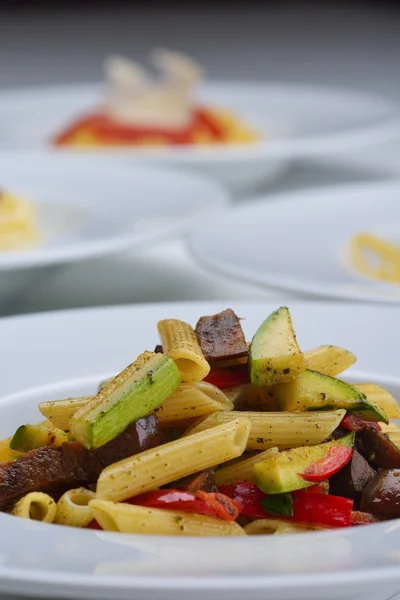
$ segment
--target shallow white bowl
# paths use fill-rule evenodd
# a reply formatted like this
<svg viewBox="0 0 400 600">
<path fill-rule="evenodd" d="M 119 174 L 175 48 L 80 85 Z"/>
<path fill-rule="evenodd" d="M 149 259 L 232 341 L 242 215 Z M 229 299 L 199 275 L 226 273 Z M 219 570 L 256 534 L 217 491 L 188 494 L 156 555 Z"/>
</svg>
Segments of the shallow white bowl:
<svg viewBox="0 0 400 600">
<path fill-rule="evenodd" d="M 351 529 L 295 535 L 228 539 L 207 539 L 137 536 L 70 529 L 30 522 L 0 514 L 0 591 L 44 596 L 99 599 L 178 600 L 189 597 L 199 600 L 206 595 L 213 598 L 241 600 L 246 596 L 256 599 L 296 600 L 347 599 L 385 600 L 400 589 L 400 520 Z M 0 355 L 2 359 L 2 377 L 0 381 L 0 436 L 9 435 L 18 424 L 40 418 L 36 408 L 38 401 L 93 391 L 100 379 L 121 369 L 146 348 L 152 348 L 157 340 L 156 323 L 160 318 L 175 317 L 195 323 L 199 316 L 216 312 L 230 306 L 243 317 L 246 334 L 250 337 L 260 323 L 277 306 L 270 303 L 230 302 L 144 305 L 53 313 L 0 320 Z M 368 380 L 386 385 L 395 393 L 400 394 L 400 380 L 393 377 L 398 371 L 398 342 L 400 331 L 396 308 L 292 302 L 291 309 L 300 345 L 306 349 L 324 343 L 340 344 L 353 350 L 359 357 L 359 371 L 349 370 L 349 380 Z M 3 397 L 19 389 L 29 390 Z"/>
</svg>

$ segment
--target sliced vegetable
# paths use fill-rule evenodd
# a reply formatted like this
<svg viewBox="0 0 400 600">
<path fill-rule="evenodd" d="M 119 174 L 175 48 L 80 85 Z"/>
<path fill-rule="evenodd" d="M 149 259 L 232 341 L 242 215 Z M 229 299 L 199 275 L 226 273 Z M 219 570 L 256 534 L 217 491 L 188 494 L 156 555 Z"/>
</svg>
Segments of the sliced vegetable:
<svg viewBox="0 0 400 600">
<path fill-rule="evenodd" d="M 211 370 L 203 380 L 214 385 L 220 389 L 230 388 L 242 385 L 249 382 L 248 366 L 246 365 L 240 365 L 233 367 L 227 367 L 220 369 Z"/>
<path fill-rule="evenodd" d="M 245 482 L 239 482 L 234 485 L 222 485 L 218 487 L 219 491 L 225 495 L 231 498 L 240 505 L 240 515 L 246 518 L 255 518 L 253 519 L 266 518 L 268 515 L 262 506 L 262 502 L 266 497 L 264 493 L 254 484 Z"/>
<path fill-rule="evenodd" d="M 400 407 L 396 400 L 389 391 L 377 385 L 364 383 L 366 384 L 354 384 L 354 387 L 363 393 L 377 406 L 381 408 L 389 419 L 400 419 Z"/>
<path fill-rule="evenodd" d="M 304 489 L 293 494 L 293 520 L 303 522 L 316 523 L 330 527 L 347 527 L 351 525 L 351 515 L 353 507 L 353 501 L 349 499 L 327 494 L 310 494 Z"/>
<path fill-rule="evenodd" d="M 400 449 L 391 441 L 387 435 L 371 427 L 367 427 L 356 433 L 356 446 L 358 450 L 371 465 L 374 469 L 387 469 L 400 468 Z"/>
<path fill-rule="evenodd" d="M 64 443 L 69 441 L 69 437 L 61 430 L 59 432 L 41 425 L 21 425 L 16 431 L 10 442 L 10 448 L 15 451 L 25 452 L 45 446 L 59 446 Z"/>
<path fill-rule="evenodd" d="M 351 461 L 330 479 L 330 489 L 333 494 L 353 499 L 358 506 L 362 491 L 374 477 L 376 473 L 358 451 L 354 449 Z"/>
<path fill-rule="evenodd" d="M 206 515 L 220 518 L 226 521 L 235 521 L 239 514 L 240 506 L 235 501 L 221 493 L 211 493 L 199 491 L 195 494 L 175 489 L 169 489 L 150 492 L 137 496 L 125 502 L 137 505 L 146 506 L 153 508 L 162 508 Z"/>
<path fill-rule="evenodd" d="M 266 319 L 257 331 L 250 345 L 249 361 L 251 381 L 254 385 L 265 386 L 290 381 L 302 373 L 305 368 L 304 356 L 298 345 L 293 328 L 290 314 L 287 307 L 281 307 Z"/>
<path fill-rule="evenodd" d="M 212 316 L 201 317 L 198 322 L 195 330 L 197 334 L 202 351 L 207 361 L 211 363 L 215 361 L 239 358 L 248 356 L 248 349 L 245 337 L 238 317 L 230 308 Z"/>
<path fill-rule="evenodd" d="M 353 449 L 349 447 L 341 445 L 334 445 L 329 450 L 327 454 L 324 458 L 320 459 L 308 466 L 308 467 L 300 476 L 307 481 L 316 482 L 320 482 L 330 478 L 347 464 L 352 457 Z"/>
<path fill-rule="evenodd" d="M 145 352 L 139 356 L 137 360 L 125 369 L 111 381 L 103 387 L 93 399 L 78 410 L 71 419 L 71 430 L 76 439 L 87 448 L 96 448 L 103 445 L 123 432 L 130 423 L 150 413 L 175 391 L 181 382 L 181 377 L 177 367 L 172 359 L 163 355 L 150 352 Z"/>
<path fill-rule="evenodd" d="M 254 474 L 258 487 L 267 494 L 279 494 L 304 488 L 310 486 L 311 482 L 304 479 L 301 474 L 305 472 L 312 464 L 319 460 L 326 458 L 331 448 L 340 445 L 351 448 L 353 447 L 354 439 L 354 433 L 350 433 L 342 438 L 310 447 L 300 447 L 289 450 L 283 451 L 276 455 L 271 456 L 263 461 L 254 465 Z"/>
<path fill-rule="evenodd" d="M 400 517 L 400 469 L 384 469 L 379 471 L 366 487 L 363 491 L 360 508 L 361 510 L 372 514 L 379 519 L 391 519 Z"/>
<path fill-rule="evenodd" d="M 387 422 L 387 418 L 384 412 L 378 407 L 361 392 L 349 384 L 336 378 L 311 370 L 307 370 L 292 382 L 277 385 L 273 388 L 273 392 L 282 410 L 287 411 L 303 411 L 345 409 L 355 415 L 370 421 L 382 421 Z"/>
<path fill-rule="evenodd" d="M 372 427 L 379 431 L 382 429 L 379 423 L 371 421 L 367 421 L 358 417 L 353 414 L 347 414 L 342 421 L 339 426 L 349 431 L 360 431 L 366 427 Z"/>
<path fill-rule="evenodd" d="M 282 493 L 284 494 L 270 495 L 265 497 L 262 501 L 262 507 L 268 514 L 276 516 L 282 516 L 293 517 L 293 504 L 292 495 L 289 493 Z"/>
</svg>

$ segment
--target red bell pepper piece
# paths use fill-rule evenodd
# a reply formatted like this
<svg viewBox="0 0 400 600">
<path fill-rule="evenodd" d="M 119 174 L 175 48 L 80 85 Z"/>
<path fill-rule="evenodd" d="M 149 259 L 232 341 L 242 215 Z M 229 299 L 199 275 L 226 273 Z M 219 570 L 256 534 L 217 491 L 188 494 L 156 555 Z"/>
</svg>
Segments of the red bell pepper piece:
<svg viewBox="0 0 400 600">
<path fill-rule="evenodd" d="M 324 525 L 330 527 L 347 527 L 351 525 L 351 514 L 353 506 L 353 501 L 343 497 L 326 494 L 311 494 L 304 490 L 300 490 L 293 493 L 293 521 L 306 522 Z"/>
<path fill-rule="evenodd" d="M 86 528 L 96 530 L 102 530 L 102 528 L 96 520 L 92 520 L 86 527 Z"/>
<path fill-rule="evenodd" d="M 353 451 L 352 448 L 340 445 L 334 445 L 329 450 L 326 456 L 322 459 L 316 461 L 309 466 L 304 473 L 299 474 L 305 481 L 318 482 L 328 479 L 340 470 L 348 463 L 352 456 Z"/>
<path fill-rule="evenodd" d="M 185 491 L 173 489 L 148 492 L 137 496 L 125 501 L 131 504 L 156 508 L 175 510 L 206 515 L 213 517 L 218 517 L 224 520 L 231 521 L 236 519 L 239 513 L 240 506 L 230 498 L 224 497 L 222 493 L 215 493 L 197 492 L 196 495 Z"/>
<path fill-rule="evenodd" d="M 221 389 L 223 389 L 242 385 L 250 381 L 249 376 L 248 367 L 246 364 L 240 365 L 211 370 L 204 380 L 205 381 L 212 384 Z"/>
<path fill-rule="evenodd" d="M 364 512 L 358 511 L 352 511 L 351 516 L 351 525 L 354 526 L 375 523 L 379 522 L 379 520 L 375 518 L 372 514 Z"/>
<path fill-rule="evenodd" d="M 371 427 L 377 429 L 379 432 L 382 429 L 379 423 L 371 421 L 367 421 L 356 416 L 355 415 L 347 414 L 343 419 L 340 425 L 343 428 L 350 431 L 360 431 L 366 427 Z"/>
<path fill-rule="evenodd" d="M 222 485 L 218 487 L 221 492 L 232 499 L 241 506 L 240 515 L 247 518 L 268 518 L 270 515 L 263 510 L 262 505 L 262 499 L 267 496 L 254 484 L 246 482 L 239 482 L 234 485 Z"/>
</svg>

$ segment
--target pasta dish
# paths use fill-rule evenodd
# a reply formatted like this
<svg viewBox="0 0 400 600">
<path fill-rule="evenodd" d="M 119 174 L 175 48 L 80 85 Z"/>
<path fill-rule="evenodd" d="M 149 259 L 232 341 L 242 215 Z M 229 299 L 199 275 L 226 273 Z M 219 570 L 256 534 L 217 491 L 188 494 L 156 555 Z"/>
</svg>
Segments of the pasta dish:
<svg viewBox="0 0 400 600">
<path fill-rule="evenodd" d="M 144 352 L 116 376 L 101 383 L 94 395 L 41 402 L 38 407 L 44 419 L 38 424 L 22 424 L 12 436 L 0 442 L 0 510 L 22 518 L 69 526 L 126 533 L 186 536 L 236 536 L 289 533 L 363 525 L 400 516 L 400 431 L 390 419 L 399 418 L 400 410 L 391 393 L 374 384 L 351 385 L 337 377 L 357 360 L 350 350 L 326 344 L 304 352 L 298 344 L 288 307 L 280 307 L 265 319 L 248 344 L 238 317 L 231 309 L 200 318 L 195 326 L 175 318 L 158 322 L 159 346 Z"/>
<path fill-rule="evenodd" d="M 202 70 L 195 61 L 182 54 L 165 50 L 159 50 L 153 53 L 154 64 L 161 72 L 161 76 L 158 80 L 152 77 L 137 63 L 118 56 L 109 58 L 105 64 L 107 90 L 102 106 L 80 117 L 56 134 L 52 143 L 58 146 L 72 146 L 77 148 L 117 146 L 146 146 L 227 144 L 253 142 L 257 139 L 256 134 L 237 116 L 224 108 L 197 105 L 195 98 L 197 87 L 202 78 Z"/>
<path fill-rule="evenodd" d="M 39 238 L 36 220 L 36 212 L 34 206 L 16 195 L 0 191 L 0 251 L 16 250 L 37 244 Z"/>
</svg>

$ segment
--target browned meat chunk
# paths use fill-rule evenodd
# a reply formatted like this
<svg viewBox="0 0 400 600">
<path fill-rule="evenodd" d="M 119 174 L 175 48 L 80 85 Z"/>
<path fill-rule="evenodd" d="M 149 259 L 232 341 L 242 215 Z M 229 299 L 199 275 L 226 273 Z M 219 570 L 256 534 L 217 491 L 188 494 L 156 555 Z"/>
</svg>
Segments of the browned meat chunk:
<svg viewBox="0 0 400 600">
<path fill-rule="evenodd" d="M 349 463 L 330 479 L 330 493 L 336 495 L 354 499 L 358 507 L 362 491 L 373 478 L 376 473 L 371 467 L 367 461 L 362 457 L 360 453 L 354 450 L 352 458 Z"/>
<path fill-rule="evenodd" d="M 212 316 L 201 317 L 196 326 L 196 330 L 201 348 L 206 359 L 211 362 L 216 360 L 238 358 L 248 356 L 248 348 L 242 328 L 239 319 L 231 309 L 228 309 Z"/>
<path fill-rule="evenodd" d="M 113 463 L 145 450 L 160 445 L 164 440 L 158 426 L 158 418 L 154 415 L 149 415 L 133 423 L 119 436 L 98 449 L 88 450 L 77 442 L 67 442 L 58 447 L 52 447 L 46 446 L 30 451 L 14 461 L 0 464 L 0 510 L 5 510 L 26 494 L 33 491 L 40 491 L 50 493 L 60 493 L 72 488 L 95 483 L 103 469 Z"/>
<path fill-rule="evenodd" d="M 213 469 L 208 469 L 198 473 L 192 475 L 171 483 L 168 487 L 176 489 L 181 489 L 194 494 L 198 491 L 213 492 L 218 492 Z"/>
<path fill-rule="evenodd" d="M 388 519 L 400 517 L 400 470 L 395 469 L 389 470 L 381 470 L 372 480 L 364 490 L 362 495 L 361 506 L 362 511 L 368 512 L 381 519 Z"/>
<path fill-rule="evenodd" d="M 367 427 L 357 433 L 356 438 L 356 446 L 358 450 L 370 464 L 374 469 L 391 469 L 400 468 L 400 451 L 395 444 L 393 444 L 387 435 L 371 427 Z"/>
</svg>

